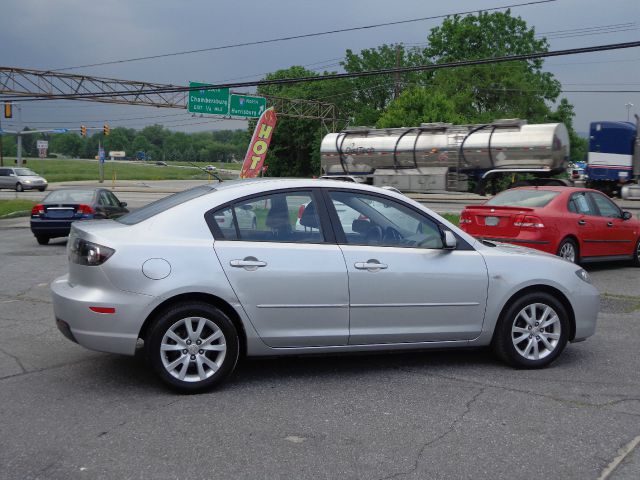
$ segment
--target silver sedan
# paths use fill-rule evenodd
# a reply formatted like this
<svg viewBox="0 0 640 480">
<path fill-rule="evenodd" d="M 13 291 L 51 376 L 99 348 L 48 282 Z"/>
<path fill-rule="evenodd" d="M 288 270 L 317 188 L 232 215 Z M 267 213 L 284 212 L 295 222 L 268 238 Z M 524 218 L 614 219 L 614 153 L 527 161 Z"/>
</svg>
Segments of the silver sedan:
<svg viewBox="0 0 640 480">
<path fill-rule="evenodd" d="M 518 368 L 542 368 L 558 357 L 568 342 L 580 342 L 594 333 L 600 298 L 584 269 L 559 258 L 528 249 L 476 240 L 438 215 L 401 194 L 365 185 L 328 180 L 256 179 L 202 186 L 167 197 L 119 219 L 75 223 L 68 242 L 69 272 L 51 283 L 57 326 L 66 337 L 90 349 L 132 355 L 142 344 L 158 376 L 171 387 L 188 392 L 207 390 L 230 375 L 240 355 L 263 356 L 490 346 L 503 361 Z M 347 206 L 357 212 L 349 229 L 343 227 L 335 206 Z M 252 213 L 252 222 L 239 221 L 247 211 Z M 299 219 L 300 204 L 306 205 Z"/>
</svg>

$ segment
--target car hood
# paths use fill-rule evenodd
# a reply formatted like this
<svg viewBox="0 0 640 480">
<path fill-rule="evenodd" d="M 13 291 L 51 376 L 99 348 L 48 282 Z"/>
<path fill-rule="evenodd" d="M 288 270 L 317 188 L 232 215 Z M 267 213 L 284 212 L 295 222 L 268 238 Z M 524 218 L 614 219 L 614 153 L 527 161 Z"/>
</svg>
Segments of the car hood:
<svg viewBox="0 0 640 480">
<path fill-rule="evenodd" d="M 550 258 L 560 258 L 552 254 L 528 247 L 520 246 L 508 243 L 497 242 L 488 240 L 477 240 L 485 247 L 494 249 L 502 253 L 517 255 L 525 255 L 530 256 L 532 255 Z"/>
</svg>

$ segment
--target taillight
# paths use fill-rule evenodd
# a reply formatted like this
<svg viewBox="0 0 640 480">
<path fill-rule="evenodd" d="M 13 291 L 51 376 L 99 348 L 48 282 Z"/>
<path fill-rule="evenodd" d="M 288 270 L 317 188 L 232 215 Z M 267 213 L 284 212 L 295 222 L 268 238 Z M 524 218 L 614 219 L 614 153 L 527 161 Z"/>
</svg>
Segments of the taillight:
<svg viewBox="0 0 640 480">
<path fill-rule="evenodd" d="M 115 250 L 108 247 L 91 242 L 77 237 L 72 234 L 69 238 L 68 243 L 68 250 L 69 262 L 89 266 L 96 266 L 102 264 L 115 253 Z"/>
<path fill-rule="evenodd" d="M 298 219 L 302 219 L 301 218 L 305 210 L 305 205 L 303 204 L 299 206 L 297 217 Z"/>
<path fill-rule="evenodd" d="M 31 213 L 32 216 L 36 216 L 43 215 L 45 212 L 44 207 L 42 204 L 38 204 L 33 207 Z"/>
<path fill-rule="evenodd" d="M 469 219 L 469 214 L 463 211 L 461 214 L 459 222 L 460 225 L 464 224 L 468 224 L 472 223 L 472 221 L 470 217 Z"/>
<path fill-rule="evenodd" d="M 94 212 L 93 208 L 89 205 L 84 204 L 80 204 L 77 209 L 78 214 L 79 213 L 86 214 L 93 214 Z"/>
<path fill-rule="evenodd" d="M 514 226 L 524 228 L 544 228 L 544 224 L 541 219 L 535 216 L 527 215 L 518 215 L 515 219 Z"/>
</svg>

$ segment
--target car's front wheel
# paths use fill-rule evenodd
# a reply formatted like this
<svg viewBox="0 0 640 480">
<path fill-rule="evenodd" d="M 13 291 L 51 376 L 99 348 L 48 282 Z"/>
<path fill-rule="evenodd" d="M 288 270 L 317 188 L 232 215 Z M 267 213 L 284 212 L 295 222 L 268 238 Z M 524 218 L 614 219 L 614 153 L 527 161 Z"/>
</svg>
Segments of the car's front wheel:
<svg viewBox="0 0 640 480">
<path fill-rule="evenodd" d="M 150 333 L 147 351 L 151 363 L 162 380 L 170 386 L 185 393 L 194 393 L 204 391 L 223 381 L 234 369 L 238 359 L 239 351 L 238 335 L 233 324 L 222 311 L 206 303 L 195 302 L 175 305 L 164 311 L 157 319 Z"/>
<path fill-rule="evenodd" d="M 19 192 L 23 192 L 24 190 L 24 188 L 22 184 L 20 183 L 16 183 L 15 188 L 16 191 Z"/>
<path fill-rule="evenodd" d="M 39 245 L 47 245 L 49 242 L 50 238 L 46 236 L 39 235 L 35 237 Z"/>
<path fill-rule="evenodd" d="M 498 323 L 494 337 L 493 346 L 495 353 L 504 361 L 516 367 L 523 368 L 541 368 L 546 366 L 556 359 L 565 347 L 568 339 L 569 327 L 569 321 L 567 313 L 563 305 L 553 296 L 544 292 L 527 294 L 510 305 Z"/>
<path fill-rule="evenodd" d="M 565 238 L 561 243 L 558 248 L 557 253 L 558 256 L 572 263 L 578 264 L 580 260 L 578 247 L 575 241 L 569 238 Z"/>
</svg>

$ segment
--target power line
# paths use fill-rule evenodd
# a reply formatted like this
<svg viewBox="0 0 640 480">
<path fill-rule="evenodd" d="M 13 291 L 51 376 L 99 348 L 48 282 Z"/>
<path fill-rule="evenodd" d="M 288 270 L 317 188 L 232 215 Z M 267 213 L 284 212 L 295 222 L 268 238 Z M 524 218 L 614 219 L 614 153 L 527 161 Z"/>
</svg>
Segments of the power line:
<svg viewBox="0 0 640 480">
<path fill-rule="evenodd" d="M 513 55 L 428 65 L 423 65 L 382 69 L 361 72 L 345 73 L 338 73 L 319 76 L 265 80 L 246 82 L 214 84 L 195 87 L 176 87 L 170 86 L 145 90 L 129 91 L 115 91 L 98 93 L 50 95 L 46 97 L 20 97 L 21 102 L 57 99 L 85 99 L 90 98 L 95 99 L 114 96 L 134 96 L 150 94 L 183 92 L 227 88 L 237 88 L 255 86 L 269 86 L 363 77 L 387 75 L 395 73 L 406 73 L 437 70 L 447 68 L 451 68 L 482 65 L 544 58 L 633 48 L 640 46 L 640 41 L 568 49 L 527 54 Z M 16 95 L 0 97 L 0 100 L 15 100 Z"/>
<path fill-rule="evenodd" d="M 528 2 L 489 8 L 485 8 L 439 15 L 383 23 L 357 27 L 353 27 L 299 35 L 283 37 L 272 39 L 240 43 L 168 53 L 118 60 L 95 63 L 55 69 L 51 71 L 63 71 L 81 68 L 89 68 L 99 66 L 118 64 L 176 56 L 220 50 L 234 48 L 272 43 L 334 34 L 355 31 L 398 25 L 418 22 L 449 17 L 455 15 L 465 15 L 474 13 L 478 11 L 492 11 L 525 6 L 555 2 L 557 0 L 537 0 Z"/>
</svg>

